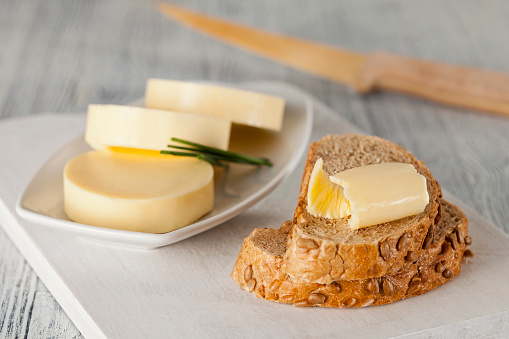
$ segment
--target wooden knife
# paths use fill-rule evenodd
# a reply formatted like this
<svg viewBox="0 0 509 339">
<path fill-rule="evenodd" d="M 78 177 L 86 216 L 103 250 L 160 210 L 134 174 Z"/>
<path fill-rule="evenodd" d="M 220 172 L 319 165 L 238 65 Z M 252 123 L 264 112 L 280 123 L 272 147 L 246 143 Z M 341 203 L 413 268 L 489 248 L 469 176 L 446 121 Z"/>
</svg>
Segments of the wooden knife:
<svg viewBox="0 0 509 339">
<path fill-rule="evenodd" d="M 450 105 L 509 116 L 509 75 L 491 71 L 427 61 L 381 52 L 377 52 L 365 55 L 361 53 L 244 26 L 198 13 L 160 2 L 158 6 L 159 11 L 176 21 L 208 34 L 222 41 L 303 71 L 348 85 L 359 92 L 364 93 L 379 89 L 400 92 Z"/>
</svg>

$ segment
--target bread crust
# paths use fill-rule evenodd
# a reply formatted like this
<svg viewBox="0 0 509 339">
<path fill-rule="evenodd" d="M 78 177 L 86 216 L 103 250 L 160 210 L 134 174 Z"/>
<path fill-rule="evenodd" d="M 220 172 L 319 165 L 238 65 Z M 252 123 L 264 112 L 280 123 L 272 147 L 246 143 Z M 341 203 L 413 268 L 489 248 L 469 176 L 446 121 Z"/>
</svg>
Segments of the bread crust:
<svg viewBox="0 0 509 339">
<path fill-rule="evenodd" d="M 440 218 L 440 204 L 441 188 L 424 164 L 401 147 L 389 141 L 372 136 L 346 134 L 339 136 L 329 135 L 311 145 L 304 170 L 297 207 L 294 214 L 292 230 L 288 238 L 287 250 L 283 260 L 282 271 L 295 278 L 309 282 L 327 284 L 337 280 L 353 280 L 373 278 L 394 274 L 407 264 L 406 258 L 411 251 L 414 256 L 421 256 L 426 237 L 430 234 Z M 341 238 L 329 234 L 318 232 L 316 225 L 326 225 L 321 229 L 345 229 L 347 221 L 315 217 L 307 212 L 307 195 L 309 180 L 316 161 L 320 158 L 324 158 L 324 170 L 332 176 L 335 172 L 333 157 L 345 156 L 346 161 L 351 154 L 342 145 L 353 144 L 352 149 L 366 157 L 359 161 L 362 166 L 370 164 L 390 161 L 411 163 L 421 175 L 426 176 L 429 198 L 429 203 L 423 212 L 417 215 L 372 227 L 352 231 Z M 316 244 L 307 250 L 298 245 L 312 242 Z M 372 241 L 363 241 L 363 236 L 376 235 Z M 406 238 L 404 247 L 397 245 L 401 238 Z M 350 164 L 339 169 L 342 170 L 359 166 Z M 349 241 L 348 237 L 356 237 L 357 241 Z"/>
<path fill-rule="evenodd" d="M 290 230 L 290 223 L 285 224 L 279 229 L 256 229 L 244 241 L 231 275 L 234 280 L 245 290 L 253 293 L 256 297 L 282 303 L 289 303 L 295 306 L 348 307 L 360 307 L 385 304 L 425 293 L 447 282 L 460 273 L 462 259 L 467 245 L 465 239 L 468 233 L 468 221 L 458 207 L 441 199 L 446 217 L 433 232 L 433 239 L 427 248 L 422 251 L 420 256 L 390 275 L 374 278 L 354 280 L 338 280 L 326 284 L 309 282 L 289 276 L 282 271 L 285 238 Z M 270 253 L 264 248 L 259 239 L 264 236 L 274 239 L 282 246 L 281 253 Z"/>
</svg>

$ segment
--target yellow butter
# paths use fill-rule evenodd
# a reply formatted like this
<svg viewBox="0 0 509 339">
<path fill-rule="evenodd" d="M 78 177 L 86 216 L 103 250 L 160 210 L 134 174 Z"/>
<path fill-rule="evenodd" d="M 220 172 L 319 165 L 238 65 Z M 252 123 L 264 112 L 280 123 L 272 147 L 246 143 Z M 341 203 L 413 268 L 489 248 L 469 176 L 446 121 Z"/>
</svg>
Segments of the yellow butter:
<svg viewBox="0 0 509 339">
<path fill-rule="evenodd" d="M 315 165 L 310 181 L 308 192 L 308 212 L 316 216 L 331 218 L 342 218 L 349 217 L 348 223 L 351 229 L 357 229 L 395 220 L 420 213 L 424 210 L 429 201 L 425 177 L 419 174 L 411 164 L 397 163 L 382 163 L 355 168 L 341 172 L 327 178 L 327 174 L 322 169 L 321 158 Z M 319 193 L 320 189 L 326 192 Z"/>
<path fill-rule="evenodd" d="M 102 149 L 106 147 L 119 147 L 158 150 L 166 149 L 168 144 L 172 144 L 170 138 L 175 137 L 226 150 L 229 144 L 231 122 L 220 118 L 177 112 L 116 105 L 90 105 L 88 109 L 85 140 L 93 149 Z"/>
<path fill-rule="evenodd" d="M 146 88 L 146 107 L 150 108 L 179 111 L 219 117 L 230 120 L 236 123 L 278 131 L 281 130 L 284 112 L 284 100 L 278 97 L 242 90 L 202 84 L 158 79 L 149 79 Z"/>
<path fill-rule="evenodd" d="M 209 212 L 214 205 L 213 168 L 209 163 L 193 158 L 118 152 L 107 150 L 100 150 L 82 154 L 69 161 L 64 170 L 64 200 L 65 212 L 71 220 L 90 225 L 132 231 L 155 233 L 165 233 L 190 224 Z"/>
<path fill-rule="evenodd" d="M 323 165 L 323 160 L 320 158 L 315 164 L 309 182 L 309 186 L 307 196 L 308 204 L 307 208 L 308 212 L 316 216 L 334 219 L 347 217 L 350 213 L 349 203 L 345 198 L 342 187 L 331 182 L 327 173 L 322 169 Z"/>
</svg>

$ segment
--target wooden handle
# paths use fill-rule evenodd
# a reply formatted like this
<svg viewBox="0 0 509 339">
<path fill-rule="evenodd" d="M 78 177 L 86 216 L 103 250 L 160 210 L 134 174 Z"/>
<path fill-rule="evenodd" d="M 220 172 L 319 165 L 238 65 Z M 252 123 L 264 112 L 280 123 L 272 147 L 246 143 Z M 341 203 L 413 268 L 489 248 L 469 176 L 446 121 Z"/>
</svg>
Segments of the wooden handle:
<svg viewBox="0 0 509 339">
<path fill-rule="evenodd" d="M 361 92 L 366 92 L 376 89 L 385 89 L 409 94 L 450 105 L 482 111 L 497 113 L 509 116 L 509 75 L 488 71 L 413 59 L 385 53 L 373 53 L 369 57 L 356 80 L 356 89 Z"/>
</svg>

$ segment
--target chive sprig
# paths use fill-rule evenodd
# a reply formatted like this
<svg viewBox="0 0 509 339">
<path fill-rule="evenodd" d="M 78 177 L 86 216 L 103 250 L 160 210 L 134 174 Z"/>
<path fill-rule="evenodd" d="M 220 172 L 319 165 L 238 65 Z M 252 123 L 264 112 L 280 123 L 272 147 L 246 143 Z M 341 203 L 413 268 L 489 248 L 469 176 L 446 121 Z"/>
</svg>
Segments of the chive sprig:
<svg viewBox="0 0 509 339">
<path fill-rule="evenodd" d="M 227 151 L 189 141 L 177 138 L 172 138 L 171 140 L 191 147 L 178 146 L 174 145 L 167 145 L 167 147 L 180 150 L 179 151 L 165 150 L 160 151 L 161 154 L 167 154 L 179 156 L 185 156 L 194 157 L 208 162 L 216 166 L 227 167 L 229 163 L 235 163 L 269 167 L 273 165 L 269 159 L 261 157 L 256 157 L 235 152 Z M 187 151 L 191 152 L 182 152 L 182 150 Z"/>
</svg>

